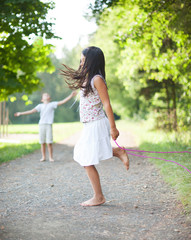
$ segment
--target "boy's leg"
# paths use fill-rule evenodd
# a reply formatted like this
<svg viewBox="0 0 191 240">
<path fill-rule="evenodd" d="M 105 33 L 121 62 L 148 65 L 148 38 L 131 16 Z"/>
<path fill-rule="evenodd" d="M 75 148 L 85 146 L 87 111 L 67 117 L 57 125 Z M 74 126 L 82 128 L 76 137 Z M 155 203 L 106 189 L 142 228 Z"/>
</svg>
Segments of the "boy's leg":
<svg viewBox="0 0 191 240">
<path fill-rule="evenodd" d="M 44 142 L 42 145 L 41 143 L 41 148 L 42 158 L 40 160 L 41 162 L 46 160 L 46 145 Z"/>
<path fill-rule="evenodd" d="M 52 162 L 54 161 L 53 156 L 53 150 L 52 143 L 49 143 L 48 145 L 47 143 L 49 155 L 49 161 L 53 161 Z"/>
<path fill-rule="evenodd" d="M 93 166 L 87 166 L 85 167 L 86 171 L 87 174 L 92 186 L 94 193 L 94 197 L 85 202 L 81 203 L 82 206 L 95 206 L 100 205 L 104 203 L 105 203 L 105 199 L 103 194 L 102 191 L 100 181 L 99 175 L 96 168 L 92 165 Z"/>
<path fill-rule="evenodd" d="M 48 148 L 49 156 L 49 161 L 53 162 L 54 161 L 53 156 L 53 145 L 52 147 L 53 139 L 52 124 L 47 124 L 46 129 L 46 140 Z"/>
<path fill-rule="evenodd" d="M 45 140 L 46 142 L 45 135 L 45 128 L 43 124 L 41 125 L 39 125 L 39 142 L 41 145 L 41 150 L 42 158 L 40 160 L 41 162 L 46 160 L 46 145 Z"/>
<path fill-rule="evenodd" d="M 113 156 L 118 157 L 124 164 L 127 170 L 129 169 L 129 158 L 125 150 L 120 148 L 113 148 Z"/>
</svg>

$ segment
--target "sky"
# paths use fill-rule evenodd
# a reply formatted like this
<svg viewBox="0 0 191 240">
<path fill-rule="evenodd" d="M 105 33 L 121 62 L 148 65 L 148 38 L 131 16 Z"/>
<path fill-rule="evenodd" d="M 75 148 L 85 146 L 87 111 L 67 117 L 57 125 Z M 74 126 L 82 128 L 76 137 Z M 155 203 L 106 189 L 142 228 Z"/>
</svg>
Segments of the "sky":
<svg viewBox="0 0 191 240">
<path fill-rule="evenodd" d="M 94 2 L 94 0 L 54 0 L 56 6 L 54 10 L 49 11 L 48 18 L 52 17 L 53 18 L 57 18 L 53 22 L 56 24 L 53 28 L 56 35 L 62 38 L 61 40 L 56 40 L 52 39 L 49 43 L 56 45 L 56 51 L 55 53 L 58 58 L 62 58 L 62 49 L 65 45 L 69 50 L 76 46 L 79 41 L 83 45 L 88 44 L 88 34 L 92 33 L 96 30 L 97 26 L 96 27 L 95 21 L 89 21 L 84 18 L 84 14 L 88 11 L 89 4 Z"/>
</svg>

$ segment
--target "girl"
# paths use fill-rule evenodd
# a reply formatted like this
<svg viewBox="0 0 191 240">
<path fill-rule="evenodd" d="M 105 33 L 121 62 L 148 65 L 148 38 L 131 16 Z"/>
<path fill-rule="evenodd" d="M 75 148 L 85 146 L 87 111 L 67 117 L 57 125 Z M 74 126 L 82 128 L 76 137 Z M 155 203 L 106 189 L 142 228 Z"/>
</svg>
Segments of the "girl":
<svg viewBox="0 0 191 240">
<path fill-rule="evenodd" d="M 94 206 L 103 204 L 105 201 L 100 182 L 99 175 L 95 167 L 95 165 L 99 163 L 100 160 L 108 159 L 114 156 L 118 157 L 124 164 L 127 170 L 129 169 L 129 161 L 127 153 L 123 150 L 119 148 L 112 148 L 110 141 L 110 134 L 113 140 L 116 140 L 119 135 L 119 131 L 117 130 L 112 109 L 109 98 L 105 77 L 105 60 L 104 55 L 101 49 L 97 47 L 88 47 L 82 51 L 80 65 L 78 70 L 74 70 L 63 64 L 65 68 L 62 72 L 66 79 L 65 80 L 71 89 L 80 89 L 80 121 L 85 125 L 80 139 L 74 149 L 74 160 L 84 167 L 91 183 L 94 193 L 94 197 L 80 204 L 83 206 Z M 107 117 L 105 115 L 103 108 L 104 107 Z"/>
</svg>

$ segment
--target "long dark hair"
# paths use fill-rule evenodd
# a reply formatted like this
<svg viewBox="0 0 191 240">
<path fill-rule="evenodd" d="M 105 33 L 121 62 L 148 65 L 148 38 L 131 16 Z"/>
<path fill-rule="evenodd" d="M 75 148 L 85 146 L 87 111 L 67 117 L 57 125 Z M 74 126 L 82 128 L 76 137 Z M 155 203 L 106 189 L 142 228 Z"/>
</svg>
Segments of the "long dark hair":
<svg viewBox="0 0 191 240">
<path fill-rule="evenodd" d="M 91 80 L 94 76 L 98 74 L 103 76 L 104 80 L 105 78 L 105 60 L 104 55 L 101 49 L 97 47 L 93 46 L 90 47 L 86 48 L 82 51 L 82 53 L 85 57 L 85 61 L 83 65 L 84 66 L 79 66 L 78 70 L 75 70 L 69 67 L 64 64 L 63 65 L 65 68 L 65 70 L 61 70 L 62 72 L 61 74 L 65 76 L 65 80 L 68 85 L 71 89 L 76 89 L 83 88 L 84 90 L 84 96 L 86 96 L 91 92 L 93 92 L 91 85 Z"/>
</svg>

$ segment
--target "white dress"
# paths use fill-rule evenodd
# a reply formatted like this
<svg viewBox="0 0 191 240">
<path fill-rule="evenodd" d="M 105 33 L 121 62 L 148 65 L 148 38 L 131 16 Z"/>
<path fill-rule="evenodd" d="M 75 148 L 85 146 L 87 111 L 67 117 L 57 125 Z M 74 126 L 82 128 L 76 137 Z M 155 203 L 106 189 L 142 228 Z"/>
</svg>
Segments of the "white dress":
<svg viewBox="0 0 191 240">
<path fill-rule="evenodd" d="M 98 164 L 100 160 L 105 160 L 111 158 L 113 154 L 112 148 L 110 140 L 110 127 L 109 122 L 103 110 L 103 106 L 101 100 L 97 91 L 94 85 L 94 81 L 95 75 L 91 81 L 91 85 L 94 92 L 87 95 L 89 96 L 84 97 L 82 89 L 80 92 L 80 121 L 83 122 L 84 127 L 82 133 L 81 137 L 75 146 L 74 151 L 74 160 L 82 166 L 89 166 Z M 105 81 L 101 75 L 99 76 Z"/>
</svg>

